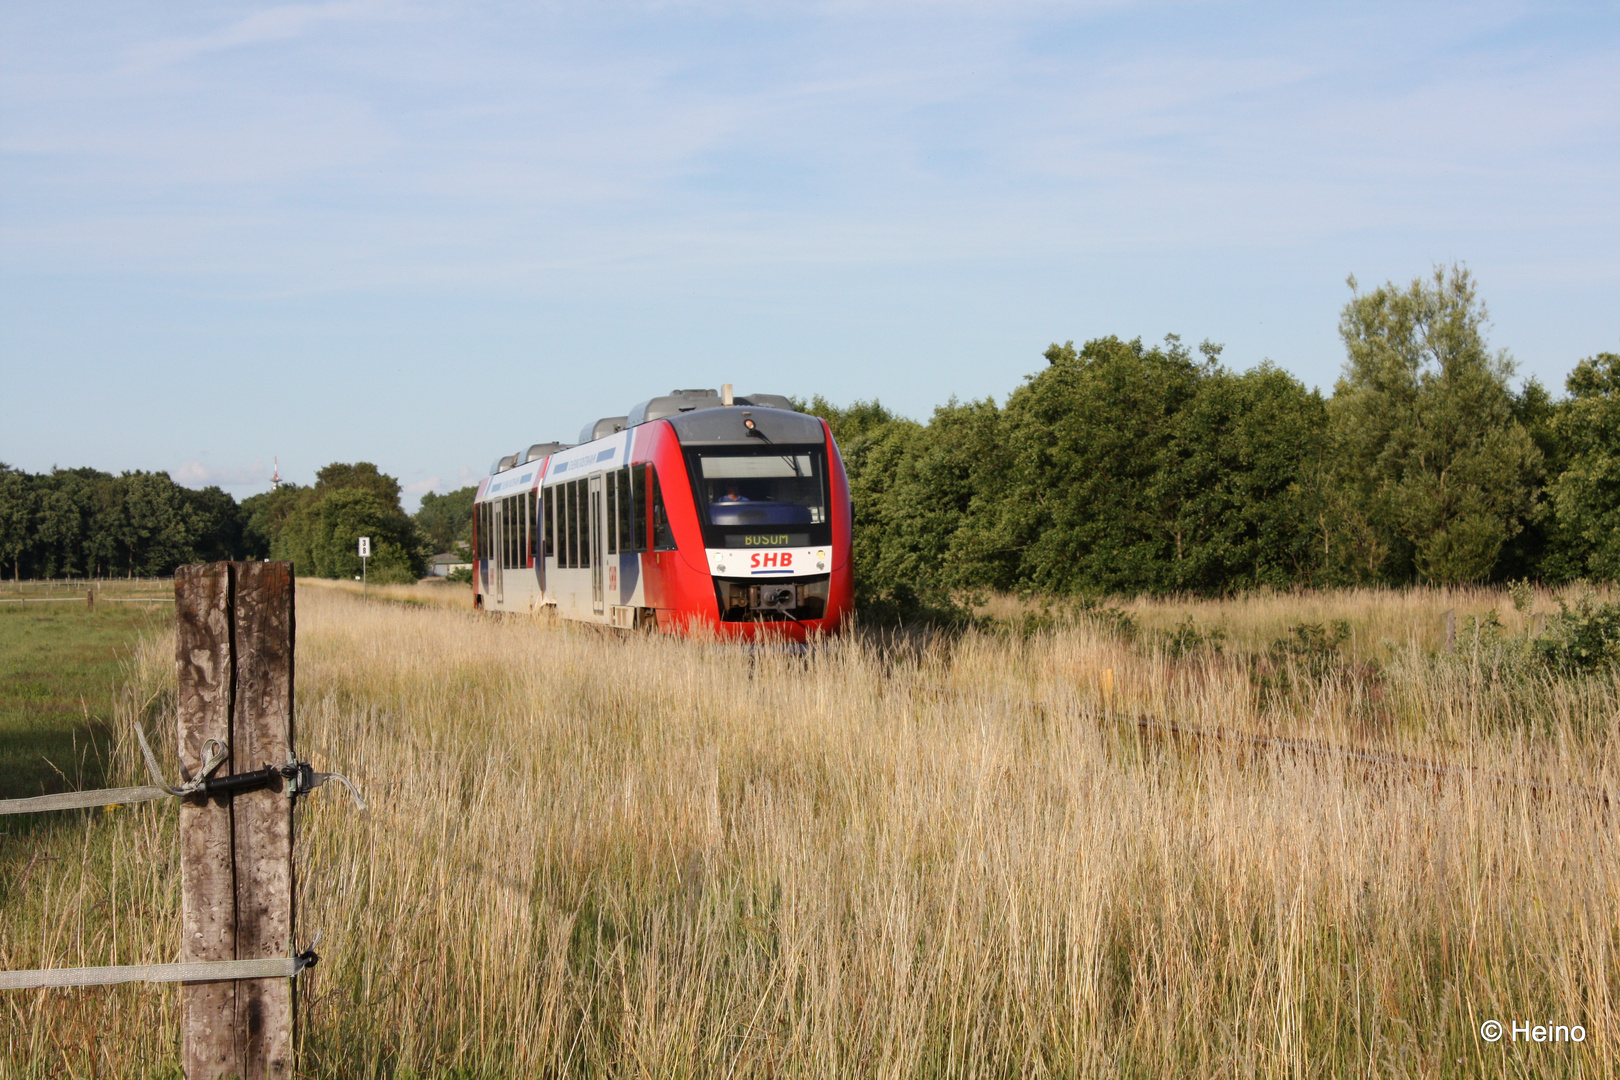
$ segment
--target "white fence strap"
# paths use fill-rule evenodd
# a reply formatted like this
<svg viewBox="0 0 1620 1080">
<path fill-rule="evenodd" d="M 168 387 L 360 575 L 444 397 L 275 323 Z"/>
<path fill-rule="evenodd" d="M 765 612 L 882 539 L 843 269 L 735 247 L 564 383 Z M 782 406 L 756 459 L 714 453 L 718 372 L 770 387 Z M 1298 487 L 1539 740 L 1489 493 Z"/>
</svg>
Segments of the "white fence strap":
<svg viewBox="0 0 1620 1080">
<path fill-rule="evenodd" d="M 70 597 L 26 598 L 10 598 L 0 599 L 0 603 L 57 602 L 64 603 L 85 603 L 84 598 L 77 596 Z M 122 598 L 101 596 L 97 602 L 126 602 L 135 603 L 146 602 L 173 603 L 174 599 L 170 597 L 136 597 Z"/>
<path fill-rule="evenodd" d="M 18 799 L 0 800 L 0 815 L 30 813 L 139 803 L 169 797 L 172 792 L 153 786 L 132 787 L 69 792 Z"/>
<path fill-rule="evenodd" d="M 138 722 L 134 729 L 153 784 L 142 786 L 69 792 L 17 799 L 0 800 L 0 815 L 32 813 L 138 803 L 169 797 L 182 797 L 206 790 L 206 781 L 228 756 L 227 746 L 215 739 L 206 740 L 203 747 L 205 757 L 196 776 L 174 787 L 166 784 L 141 726 Z M 281 774 L 289 777 L 288 795 L 306 794 L 330 781 L 337 781 L 347 788 L 357 807 L 363 811 L 367 809 L 366 803 L 353 783 L 340 774 L 316 772 L 305 763 L 289 762 L 296 768 L 294 772 Z"/>
<path fill-rule="evenodd" d="M 51 987 L 103 986 L 131 982 L 199 982 L 264 978 L 292 977 L 314 961 L 312 952 L 296 957 L 242 960 L 9 971 L 0 971 L 0 990 Z"/>
</svg>

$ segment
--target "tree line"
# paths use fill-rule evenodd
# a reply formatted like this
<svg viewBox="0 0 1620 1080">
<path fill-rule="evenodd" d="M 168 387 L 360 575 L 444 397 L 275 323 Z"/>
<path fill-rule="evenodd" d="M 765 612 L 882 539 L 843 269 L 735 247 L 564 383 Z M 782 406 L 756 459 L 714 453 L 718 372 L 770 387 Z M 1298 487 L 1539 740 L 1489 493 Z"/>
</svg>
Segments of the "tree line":
<svg viewBox="0 0 1620 1080">
<path fill-rule="evenodd" d="M 238 502 L 217 486 L 194 490 L 175 483 L 165 472 L 135 472 L 114 475 L 89 468 L 59 469 L 35 475 L 0 464 L 0 572 L 18 578 L 165 576 L 185 563 L 223 559 L 289 559 L 301 576 L 348 577 L 361 573 L 356 539 L 364 534 L 373 538 L 367 577 L 383 583 L 417 581 L 433 552 L 453 551 L 469 537 L 474 486 L 446 495 L 429 494 L 414 518 L 401 509 L 399 483 L 370 463 L 334 463 L 319 471 L 314 485 L 283 484 L 271 491 Z"/>
<path fill-rule="evenodd" d="M 1229 593 L 1264 587 L 1473 582 L 1521 578 L 1614 580 L 1620 571 L 1620 356 L 1606 353 L 1578 362 L 1558 400 L 1533 379 L 1514 388 L 1512 359 L 1487 345 L 1486 310 L 1466 269 L 1454 266 L 1413 282 L 1361 292 L 1354 281 L 1339 323 L 1347 360 L 1331 395 L 1323 395 L 1269 363 L 1238 373 L 1220 363 L 1220 347 L 1206 341 L 1194 352 L 1173 335 L 1157 346 L 1107 337 L 1049 347 L 1046 362 L 1000 405 L 992 399 L 944 404 L 925 425 L 896 415 L 875 401 L 839 408 L 818 397 L 804 407 L 829 419 L 844 456 L 855 507 L 859 602 L 904 611 L 946 604 L 963 590 L 999 589 L 1065 593 Z"/>
</svg>

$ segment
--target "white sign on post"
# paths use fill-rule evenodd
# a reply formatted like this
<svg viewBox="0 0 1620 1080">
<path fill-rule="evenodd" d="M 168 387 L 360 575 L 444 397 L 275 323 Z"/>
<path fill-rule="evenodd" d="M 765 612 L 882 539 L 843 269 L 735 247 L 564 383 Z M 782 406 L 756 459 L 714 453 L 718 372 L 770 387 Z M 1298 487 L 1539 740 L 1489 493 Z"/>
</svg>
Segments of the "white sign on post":
<svg viewBox="0 0 1620 1080">
<path fill-rule="evenodd" d="M 358 553 L 361 558 L 368 558 L 371 553 L 371 541 L 370 537 L 359 537 L 359 544 Z"/>
</svg>

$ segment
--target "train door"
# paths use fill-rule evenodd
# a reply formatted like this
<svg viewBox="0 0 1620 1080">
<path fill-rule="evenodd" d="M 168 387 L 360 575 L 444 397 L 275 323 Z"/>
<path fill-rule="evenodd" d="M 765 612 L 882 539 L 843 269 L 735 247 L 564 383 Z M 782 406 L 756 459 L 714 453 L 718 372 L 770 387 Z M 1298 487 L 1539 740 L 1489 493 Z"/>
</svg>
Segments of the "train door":
<svg viewBox="0 0 1620 1080">
<path fill-rule="evenodd" d="M 605 535 L 603 504 L 603 477 L 601 473 L 590 477 L 588 482 L 589 530 L 592 600 L 593 611 L 598 614 L 604 612 L 604 567 L 606 560 L 604 539 Z"/>
<path fill-rule="evenodd" d="M 503 580 L 503 565 L 506 559 L 504 499 L 499 499 L 492 502 L 492 536 L 491 557 L 494 596 L 497 603 L 504 603 Z"/>
</svg>

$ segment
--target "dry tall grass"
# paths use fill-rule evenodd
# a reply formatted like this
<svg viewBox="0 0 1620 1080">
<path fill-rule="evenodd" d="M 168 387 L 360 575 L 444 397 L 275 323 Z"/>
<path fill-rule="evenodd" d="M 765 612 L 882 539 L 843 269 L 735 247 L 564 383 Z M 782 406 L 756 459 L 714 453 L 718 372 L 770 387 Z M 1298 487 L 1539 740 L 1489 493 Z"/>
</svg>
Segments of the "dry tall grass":
<svg viewBox="0 0 1620 1080">
<path fill-rule="evenodd" d="M 1327 624 L 1343 618 L 1352 630 L 1346 649 L 1358 657 L 1383 659 L 1415 650 L 1431 653 L 1443 648 L 1446 611 L 1453 612 L 1457 629 L 1464 632 L 1474 621 L 1494 613 L 1508 633 L 1523 633 L 1531 629 L 1537 616 L 1558 610 L 1558 604 L 1584 592 L 1603 600 L 1614 600 L 1613 588 L 1576 585 L 1553 589 L 1539 586 L 1529 590 L 1530 604 L 1521 611 L 1502 588 L 1474 586 L 1430 587 L 1399 589 L 1369 588 L 1258 592 L 1232 599 L 1136 597 L 1103 602 L 1134 619 L 1145 631 L 1167 630 L 1189 619 L 1202 626 L 1223 630 L 1236 649 L 1262 649 L 1300 623 Z M 1014 622 L 1044 613 L 1062 612 L 1074 604 L 996 593 L 975 604 L 975 611 L 999 622 Z"/>
<path fill-rule="evenodd" d="M 364 816 L 328 787 L 299 810 L 300 923 L 322 936 L 323 962 L 302 979 L 302 1073 L 312 1076 L 1000 1076 L 1613 1075 L 1615 1060 L 1620 847 L 1612 817 L 1592 800 L 1496 782 L 1496 774 L 1616 791 L 1615 680 L 1506 676 L 1476 656 L 1437 657 L 1403 643 L 1379 674 L 1361 667 L 1262 681 L 1233 654 L 1171 657 L 1081 623 L 1025 636 L 979 634 L 912 644 L 847 640 L 798 656 L 359 600 L 328 589 L 299 592 L 299 746 L 307 757 L 357 778 L 374 807 Z M 0 918 L 0 966 L 171 959 L 177 932 L 171 807 L 93 817 L 82 826 L 84 858 L 39 865 Z M 173 1055 L 173 992 L 135 988 L 7 995 L 4 1075 L 135 1076 Z M 1100 717 L 1107 711 L 1403 750 L 1478 770 L 1439 778 L 1252 746 L 1175 747 Z M 171 668 L 167 641 L 142 649 L 125 711 L 162 712 Z M 1485 1043 L 1476 1033 L 1485 1019 L 1585 1026 L 1583 1044 Z"/>
<path fill-rule="evenodd" d="M 446 582 L 442 580 L 426 579 L 410 584 L 377 584 L 363 585 L 358 582 L 340 579 L 304 578 L 298 583 L 302 587 L 324 589 L 366 598 L 461 610 L 473 610 L 473 592 L 470 584 Z"/>
</svg>

